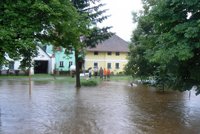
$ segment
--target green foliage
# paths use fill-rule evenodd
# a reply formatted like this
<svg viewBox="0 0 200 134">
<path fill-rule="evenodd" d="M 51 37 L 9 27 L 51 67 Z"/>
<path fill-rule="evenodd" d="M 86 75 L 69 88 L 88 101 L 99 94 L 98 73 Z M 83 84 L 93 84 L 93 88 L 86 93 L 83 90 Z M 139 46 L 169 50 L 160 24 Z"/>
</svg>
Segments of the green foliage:
<svg viewBox="0 0 200 134">
<path fill-rule="evenodd" d="M 89 21 L 85 19 L 83 22 L 82 17 L 83 16 L 80 16 L 69 0 L 65 0 L 61 1 L 57 0 L 53 0 L 45 3 L 42 3 L 44 7 L 48 7 L 47 8 L 42 8 L 43 16 L 46 16 L 46 21 L 43 25 L 43 34 L 38 33 L 36 37 L 43 41 L 47 41 L 56 46 L 61 46 L 65 48 L 70 48 L 73 46 L 77 46 L 75 45 L 79 43 L 79 40 L 81 33 L 85 33 L 84 29 L 85 30 L 87 26 L 86 24 Z M 40 10 L 41 8 L 40 4 L 35 6 L 36 9 Z M 41 14 L 37 14 L 38 17 Z"/>
<path fill-rule="evenodd" d="M 81 17 L 80 22 L 85 22 L 85 20 L 88 20 L 89 23 L 80 23 L 81 26 L 82 24 L 84 28 L 83 29 L 84 32 L 79 32 L 78 34 L 80 35 L 78 39 L 79 43 L 75 43 L 74 46 L 75 52 L 76 70 L 76 86 L 79 87 L 81 86 L 80 81 L 80 73 L 79 64 L 77 63 L 81 62 L 78 60 L 79 58 L 78 54 L 82 54 L 86 46 L 87 47 L 95 47 L 97 44 L 98 43 L 108 38 L 113 34 L 109 32 L 109 29 L 112 27 L 107 27 L 99 28 L 95 25 L 98 23 L 100 23 L 104 21 L 109 16 L 104 16 L 104 12 L 105 14 L 106 10 L 101 10 L 101 8 L 103 5 L 104 4 L 99 4 L 99 0 L 73 0 L 71 1 L 75 7 L 78 11 L 78 12 Z M 80 37 L 83 37 L 83 40 L 80 41 Z"/>
<path fill-rule="evenodd" d="M 31 54 L 35 53 L 35 46 L 33 45 L 34 37 L 34 31 L 36 31 L 36 32 L 41 30 L 39 26 L 34 23 L 32 15 L 34 11 L 31 10 L 31 5 L 33 4 L 29 1 L 25 2 L 20 1 L 12 1 L 4 0 L 6 1 L 0 3 L 0 11 L 1 9 L 0 16 L 1 16 L 0 21 L 0 30 L 1 28 L 0 35 L 0 59 L 1 65 L 5 60 L 5 55 L 7 54 L 10 58 L 15 59 L 19 59 L 22 55 L 26 56 L 26 52 L 28 49 Z"/>
<path fill-rule="evenodd" d="M 129 61 L 127 65 L 125 66 L 126 74 L 132 74 L 132 77 L 140 77 L 141 79 L 145 78 L 149 76 L 152 76 L 153 72 L 153 70 L 155 67 L 157 65 L 150 62 L 144 57 L 145 55 L 145 48 L 142 46 L 138 44 L 139 45 L 130 45 L 130 50 L 131 52 L 128 58 Z"/>
<path fill-rule="evenodd" d="M 99 83 L 95 80 L 90 79 L 88 80 L 83 80 L 81 81 L 81 85 L 86 86 L 97 86 L 98 84 Z"/>
<path fill-rule="evenodd" d="M 128 58 L 129 61 L 125 68 L 126 72 L 126 74 L 132 74 L 133 77 L 139 77 L 142 79 L 152 76 L 157 65 L 157 64 L 150 62 L 148 59 L 147 53 L 148 49 L 150 43 L 153 42 L 154 36 L 147 36 L 148 34 L 152 34 L 153 30 L 152 31 L 153 22 L 148 19 L 144 17 L 142 17 L 134 16 L 137 18 L 134 20 L 138 20 L 138 26 L 136 30 L 134 31 L 133 36 L 131 40 L 131 43 L 129 47 L 130 51 L 130 54 Z"/>
<path fill-rule="evenodd" d="M 200 77 L 199 73 L 200 66 L 199 61 L 200 63 L 199 49 L 200 51 L 200 22 L 199 20 L 200 14 L 199 10 L 200 4 L 197 0 L 188 1 L 176 0 L 143 0 L 144 7 L 144 11 L 137 17 L 134 13 L 135 19 L 138 23 L 137 29 L 133 33 L 132 42 L 134 46 L 133 49 L 130 49 L 132 53 L 136 53 L 130 56 L 130 60 L 127 68 L 139 76 L 153 76 L 157 81 L 157 86 L 161 86 L 165 85 L 172 88 L 182 90 L 189 90 L 193 85 L 197 85 L 199 87 Z M 152 67 L 150 72 L 144 69 L 145 68 L 149 68 Z M 142 53 L 138 50 L 142 48 Z M 143 74 L 137 73 L 141 71 Z M 140 67 L 140 66 L 144 66 L 144 68 Z"/>
<path fill-rule="evenodd" d="M 0 4 L 0 30 L 0 65 L 4 64 L 6 54 L 13 59 L 18 59 L 22 58 L 22 68 L 26 68 L 31 66 L 31 58 L 37 55 L 36 43 L 44 43 L 48 42 L 56 46 L 61 46 L 65 48 L 74 48 L 75 52 L 77 72 L 77 79 L 80 83 L 79 75 L 78 62 L 78 54 L 81 53 L 84 48 L 88 46 L 94 47 L 97 43 L 104 40 L 108 38 L 113 34 L 109 32 L 110 27 L 98 28 L 95 24 L 100 23 L 108 17 L 103 15 L 106 11 L 100 9 L 104 4 L 97 4 L 99 0 L 48 0 L 38 0 L 34 1 L 30 0 L 25 1 L 23 0 L 12 0 L 14 1 L 7 0 L 3 0 Z M 84 40 L 80 41 L 80 37 L 84 37 Z"/>
<path fill-rule="evenodd" d="M 0 21 L 0 30 L 1 28 L 0 35 L 0 65 L 5 61 L 5 53 L 11 58 L 16 59 L 22 58 L 22 68 L 31 67 L 31 57 L 37 56 L 36 42 L 50 42 L 55 45 L 61 45 L 67 47 L 66 44 L 70 45 L 75 42 L 76 43 L 79 36 L 78 31 L 80 31 L 78 26 L 80 22 L 79 19 L 79 15 L 69 0 L 52 0 L 48 1 L 42 0 L 33 1 L 27 0 L 28 1 L 21 0 L 15 1 L 3 0 L 5 1 L 0 3 L 0 11 L 1 9 L 0 16 L 1 16 Z"/>
<path fill-rule="evenodd" d="M 95 47 L 99 42 L 103 41 L 113 35 L 113 33 L 109 32 L 109 29 L 112 27 L 105 27 L 101 28 L 97 27 L 97 24 L 102 22 L 110 16 L 104 15 L 105 14 L 107 10 L 103 10 L 101 9 L 104 5 L 105 4 L 101 4 L 99 0 L 72 0 L 73 5 L 76 7 L 79 13 L 82 17 L 82 21 L 85 20 L 89 20 L 89 24 L 87 24 L 87 34 L 83 33 L 81 33 L 84 37 L 84 38 L 83 42 L 82 47 Z"/>
</svg>

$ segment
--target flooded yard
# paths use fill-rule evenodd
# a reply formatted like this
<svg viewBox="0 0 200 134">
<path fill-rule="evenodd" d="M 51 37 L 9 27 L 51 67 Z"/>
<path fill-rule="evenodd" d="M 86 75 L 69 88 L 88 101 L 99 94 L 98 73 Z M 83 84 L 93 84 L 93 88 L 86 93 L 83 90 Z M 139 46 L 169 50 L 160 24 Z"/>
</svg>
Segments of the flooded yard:
<svg viewBox="0 0 200 134">
<path fill-rule="evenodd" d="M 158 92 L 155 89 L 140 85 L 131 88 L 127 82 L 122 82 L 106 81 L 96 87 L 83 87 L 80 89 L 76 89 L 73 83 L 72 84 L 62 81 L 44 80 L 46 81 L 32 81 L 32 91 L 29 95 L 29 90 L 28 81 L 20 80 L 2 80 L 0 82 L 0 134 L 196 134 L 200 133 L 200 96 L 195 96 L 195 92 L 191 92 L 191 98 L 189 98 L 189 93 L 171 92 L 164 93 Z"/>
</svg>

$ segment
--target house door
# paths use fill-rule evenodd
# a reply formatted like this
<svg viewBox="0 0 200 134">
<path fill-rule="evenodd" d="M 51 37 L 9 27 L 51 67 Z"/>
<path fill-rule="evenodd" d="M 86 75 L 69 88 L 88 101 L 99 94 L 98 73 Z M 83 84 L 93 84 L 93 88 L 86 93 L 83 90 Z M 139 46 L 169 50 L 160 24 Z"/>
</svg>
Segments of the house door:
<svg viewBox="0 0 200 134">
<path fill-rule="evenodd" d="M 41 61 L 37 60 L 33 63 L 35 63 L 34 66 L 34 73 L 37 74 L 47 74 L 48 72 L 48 61 Z"/>
</svg>

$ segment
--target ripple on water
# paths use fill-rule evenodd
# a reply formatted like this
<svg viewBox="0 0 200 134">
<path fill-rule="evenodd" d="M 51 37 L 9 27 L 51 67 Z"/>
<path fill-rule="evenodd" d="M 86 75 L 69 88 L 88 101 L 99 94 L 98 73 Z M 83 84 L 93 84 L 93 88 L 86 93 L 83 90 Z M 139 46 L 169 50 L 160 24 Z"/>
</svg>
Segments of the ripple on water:
<svg viewBox="0 0 200 134">
<path fill-rule="evenodd" d="M 196 133 L 200 132 L 199 123 L 200 125 L 200 104 L 199 106 L 200 97 L 194 95 L 193 91 L 189 100 L 188 93 L 171 92 L 169 93 L 158 93 L 155 89 L 140 85 L 136 87 L 130 87 L 127 82 L 118 82 L 106 81 L 96 87 L 83 87 L 80 89 L 75 89 L 74 84 L 62 82 L 49 81 L 41 82 L 36 81 L 32 82 L 32 89 L 31 96 L 29 96 L 29 88 L 26 82 L 17 80 L 18 81 L 0 80 L 0 108 L 1 112 L 0 121 L 0 133 L 5 134 L 36 134 L 34 133 L 41 134 L 89 134 L 127 134 L 159 134 Z"/>
</svg>

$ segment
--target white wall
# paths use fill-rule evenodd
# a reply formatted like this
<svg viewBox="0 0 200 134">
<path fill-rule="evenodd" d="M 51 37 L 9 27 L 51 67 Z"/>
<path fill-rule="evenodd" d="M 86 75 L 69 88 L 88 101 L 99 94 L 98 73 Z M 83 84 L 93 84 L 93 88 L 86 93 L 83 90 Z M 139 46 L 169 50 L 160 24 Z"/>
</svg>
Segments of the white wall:
<svg viewBox="0 0 200 134">
<path fill-rule="evenodd" d="M 52 74 L 54 69 L 55 58 L 53 57 L 51 57 L 46 53 L 39 47 L 37 45 L 38 53 L 37 57 L 34 57 L 32 61 L 33 63 L 35 60 L 42 61 L 48 61 L 48 74 Z M 31 67 L 31 74 L 34 74 L 34 67 Z"/>
<path fill-rule="evenodd" d="M 53 74 L 53 73 L 55 66 L 55 56 L 54 58 L 51 54 L 50 56 L 46 53 L 39 47 L 37 45 L 38 52 L 38 56 L 33 58 L 32 61 L 33 63 L 35 60 L 44 61 L 48 61 L 48 74 Z M 7 56 L 6 54 L 6 59 L 10 61 L 13 61 L 14 61 L 14 65 L 14 70 L 20 70 L 20 60 L 16 60 L 15 62 L 13 59 L 9 58 L 8 54 Z M 2 70 L 7 70 L 9 69 L 9 65 L 3 65 L 2 68 Z M 34 67 L 31 67 L 31 74 L 34 74 Z"/>
</svg>

